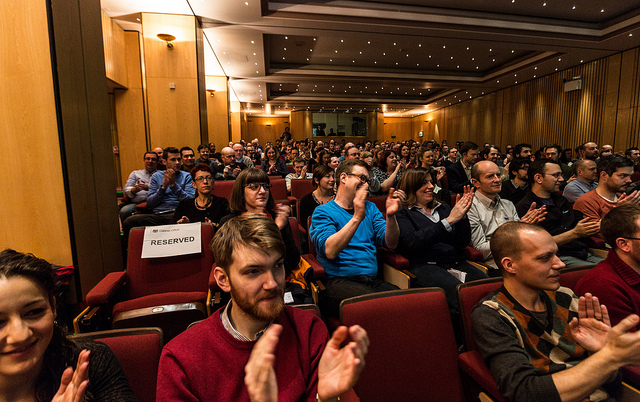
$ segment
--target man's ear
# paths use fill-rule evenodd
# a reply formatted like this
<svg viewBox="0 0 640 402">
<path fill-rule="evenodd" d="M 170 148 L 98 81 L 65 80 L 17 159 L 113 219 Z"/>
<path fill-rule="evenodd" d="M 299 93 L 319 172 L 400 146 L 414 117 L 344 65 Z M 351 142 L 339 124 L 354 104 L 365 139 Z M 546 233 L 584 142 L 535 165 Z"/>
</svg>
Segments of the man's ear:
<svg viewBox="0 0 640 402">
<path fill-rule="evenodd" d="M 481 183 L 477 180 L 473 178 L 471 178 L 471 184 L 476 188 L 478 188 L 480 184 Z"/>
<path fill-rule="evenodd" d="M 538 184 L 542 183 L 543 179 L 543 174 L 539 173 L 536 173 L 534 176 L 534 182 L 538 183 Z"/>
<path fill-rule="evenodd" d="M 221 290 L 225 292 L 230 292 L 230 283 L 229 278 L 227 274 L 224 269 L 219 266 L 216 266 L 213 273 L 217 283 Z"/>
<path fill-rule="evenodd" d="M 630 242 L 623 238 L 620 237 L 616 239 L 616 243 L 615 246 L 622 251 L 626 253 L 628 253 L 631 251 L 630 246 Z"/>
<path fill-rule="evenodd" d="M 501 263 L 505 271 L 511 274 L 515 274 L 515 267 L 513 263 L 514 262 L 512 258 L 510 257 L 503 257 L 501 261 Z"/>
</svg>

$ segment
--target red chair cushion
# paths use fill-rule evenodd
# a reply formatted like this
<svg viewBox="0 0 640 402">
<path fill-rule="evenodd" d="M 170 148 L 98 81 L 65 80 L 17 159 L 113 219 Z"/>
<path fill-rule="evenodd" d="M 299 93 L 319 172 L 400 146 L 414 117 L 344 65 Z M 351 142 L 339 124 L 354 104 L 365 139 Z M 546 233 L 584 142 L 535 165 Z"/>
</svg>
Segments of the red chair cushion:
<svg viewBox="0 0 640 402">
<path fill-rule="evenodd" d="M 622 370 L 623 381 L 636 388 L 640 388 L 640 366 L 624 366 Z"/>
<path fill-rule="evenodd" d="M 385 248 L 381 247 L 377 249 L 379 257 L 383 263 L 386 263 L 399 270 L 403 270 L 409 268 L 409 263 L 408 259 L 392 250 Z"/>
<path fill-rule="evenodd" d="M 489 369 L 482 358 L 479 352 L 473 351 L 465 352 L 459 355 L 458 358 L 459 367 L 468 374 L 483 388 L 498 400 L 502 402 L 506 402 L 506 399 L 504 399 L 498 389 L 495 381 Z"/>
<path fill-rule="evenodd" d="M 177 304 L 195 302 L 200 302 L 204 303 L 206 301 L 207 293 L 205 292 L 170 292 L 172 293 L 155 294 L 121 302 L 115 305 L 112 313 L 114 317 L 120 313 L 137 309 L 170 304 Z"/>
<path fill-rule="evenodd" d="M 464 254 L 466 259 L 472 261 L 483 261 L 483 256 L 482 252 L 470 246 L 467 246 L 464 250 Z"/>
</svg>

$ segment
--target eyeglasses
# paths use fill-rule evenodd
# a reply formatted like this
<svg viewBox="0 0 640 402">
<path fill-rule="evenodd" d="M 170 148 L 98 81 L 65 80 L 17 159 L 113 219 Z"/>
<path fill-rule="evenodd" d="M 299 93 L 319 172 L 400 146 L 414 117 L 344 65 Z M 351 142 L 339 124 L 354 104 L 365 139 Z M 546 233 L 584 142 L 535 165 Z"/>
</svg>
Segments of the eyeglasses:
<svg viewBox="0 0 640 402">
<path fill-rule="evenodd" d="M 640 238 L 632 237 L 620 237 L 622 238 L 630 240 L 640 240 Z"/>
<path fill-rule="evenodd" d="M 557 172 L 559 173 L 550 174 L 544 173 L 545 175 L 549 175 L 555 177 L 553 178 L 558 179 L 562 176 L 562 172 Z"/>
<path fill-rule="evenodd" d="M 345 173 L 349 176 L 353 176 L 356 177 L 364 184 L 370 184 L 370 181 L 369 176 L 363 174 Z"/>
<path fill-rule="evenodd" d="M 199 182 L 208 181 L 206 182 L 211 182 L 213 181 L 213 177 L 211 176 L 203 176 L 201 177 L 197 177 L 194 181 Z"/>
<path fill-rule="evenodd" d="M 269 190 L 271 187 L 271 185 L 267 183 L 251 183 L 244 186 L 247 187 L 253 191 L 257 191 L 262 187 L 265 191 L 269 191 Z"/>
</svg>

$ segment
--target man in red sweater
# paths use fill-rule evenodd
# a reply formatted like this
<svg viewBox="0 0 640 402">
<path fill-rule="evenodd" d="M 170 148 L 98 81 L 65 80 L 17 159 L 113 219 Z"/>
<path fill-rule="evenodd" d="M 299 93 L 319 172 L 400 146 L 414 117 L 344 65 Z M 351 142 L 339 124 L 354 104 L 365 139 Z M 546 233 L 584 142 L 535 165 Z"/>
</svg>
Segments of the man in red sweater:
<svg viewBox="0 0 640 402">
<path fill-rule="evenodd" d="M 306 311 L 284 306 L 285 273 L 283 263 L 285 248 L 278 228 L 272 220 L 261 216 L 250 214 L 231 219 L 219 229 L 211 244 L 216 264 L 214 275 L 220 288 L 231 294 L 231 302 L 207 319 L 176 337 L 164 347 L 160 361 L 156 399 L 164 401 L 247 401 L 251 400 L 272 401 L 335 401 L 342 394 L 350 390 L 356 382 L 363 367 L 369 341 L 365 330 L 358 326 L 338 328 L 327 343 L 328 333 L 323 322 L 316 316 Z M 340 347 L 348 335 L 352 340 L 344 347 Z"/>
</svg>

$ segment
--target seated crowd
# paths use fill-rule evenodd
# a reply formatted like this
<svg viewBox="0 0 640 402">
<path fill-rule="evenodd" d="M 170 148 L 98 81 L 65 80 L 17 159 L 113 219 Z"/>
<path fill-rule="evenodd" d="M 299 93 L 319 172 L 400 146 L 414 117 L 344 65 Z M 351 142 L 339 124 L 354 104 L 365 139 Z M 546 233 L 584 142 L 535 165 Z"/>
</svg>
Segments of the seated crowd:
<svg viewBox="0 0 640 402">
<path fill-rule="evenodd" d="M 634 147 L 619 155 L 607 144 L 600 155 L 596 144 L 590 141 L 572 149 L 550 144 L 535 151 L 530 144 L 509 145 L 504 155 L 496 145 L 472 143 L 400 142 L 290 141 L 290 136 L 262 146 L 258 141 L 230 143 L 217 152 L 214 143 L 197 146 L 198 158 L 190 147 L 156 149 L 143 154 L 144 169 L 132 171 L 122 192 L 129 202 L 120 207 L 124 244 L 132 227 L 203 222 L 212 223 L 216 231 L 210 246 L 215 260 L 212 276 L 220 289 L 229 294 L 229 301 L 204 321 L 181 333 L 165 346 L 160 361 L 157 388 L 157 400 L 336 400 L 354 386 L 364 365 L 369 343 L 366 327 L 337 327 L 331 336 L 320 317 L 284 304 L 313 303 L 308 272 L 314 268 L 303 254 L 313 251 L 323 270 L 322 288 L 316 301 L 326 322 L 339 319 L 341 301 L 356 296 L 399 289 L 384 278 L 378 264 L 383 250 L 407 262 L 412 287 L 438 287 L 444 290 L 457 340 L 462 342 L 457 284 L 502 276 L 502 286 L 482 299 L 471 313 L 474 340 L 500 391 L 508 400 L 603 400 L 615 398 L 620 389 L 619 368 L 640 363 L 640 192 L 631 182 L 640 160 L 640 151 Z M 33 256 L 6 250 L 0 254 L 0 320 L 7 332 L 0 360 L 0 400 L 136 400 L 114 355 L 102 344 L 69 341 L 56 321 L 57 283 L 50 264 Z M 296 180 L 308 180 L 310 192 L 290 205 L 290 200 L 274 200 L 273 186 L 281 181 L 289 192 Z M 593 266 L 571 290 L 558 284 L 562 268 Z M 216 182 L 233 181 L 229 198 L 216 194 Z M 298 232 L 307 233 L 310 244 L 297 241 Z M 604 259 L 593 248 L 603 249 L 607 243 L 610 248 Z M 41 336 L 34 337 L 22 329 L 35 327 Z"/>
</svg>

